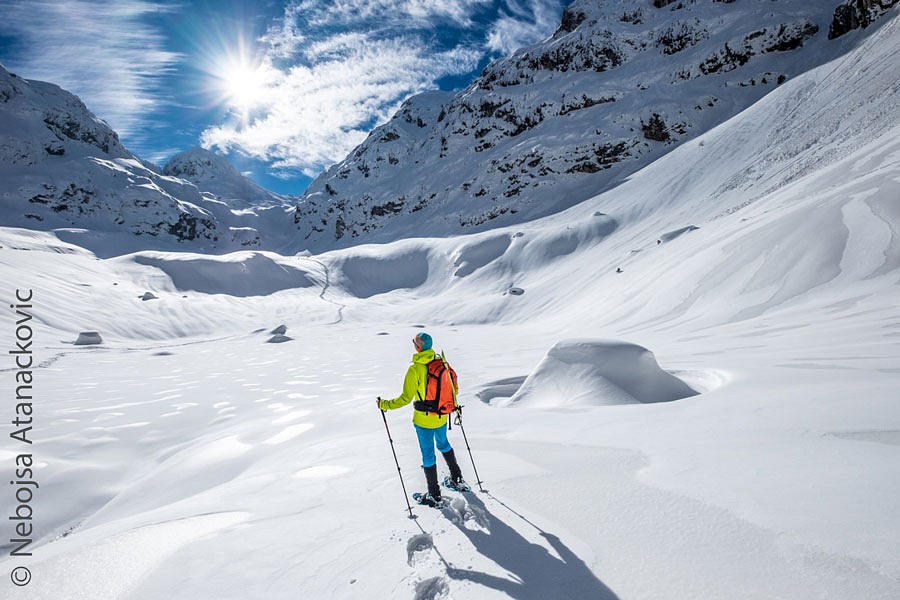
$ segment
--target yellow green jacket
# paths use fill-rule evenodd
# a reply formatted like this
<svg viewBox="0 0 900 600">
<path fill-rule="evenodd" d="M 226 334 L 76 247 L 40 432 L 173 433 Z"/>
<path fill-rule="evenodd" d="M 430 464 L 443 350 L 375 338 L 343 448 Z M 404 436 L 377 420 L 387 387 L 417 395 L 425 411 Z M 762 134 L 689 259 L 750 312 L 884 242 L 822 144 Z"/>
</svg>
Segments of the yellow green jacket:
<svg viewBox="0 0 900 600">
<path fill-rule="evenodd" d="M 382 400 L 379 405 L 382 410 L 391 410 L 400 408 L 419 398 L 424 398 L 427 381 L 427 364 L 436 358 L 433 348 L 412 355 L 412 363 L 408 369 L 404 379 L 402 392 L 399 397 L 389 400 Z M 447 422 L 448 415 L 441 415 L 413 410 L 413 424 L 429 429 L 441 427 Z"/>
</svg>

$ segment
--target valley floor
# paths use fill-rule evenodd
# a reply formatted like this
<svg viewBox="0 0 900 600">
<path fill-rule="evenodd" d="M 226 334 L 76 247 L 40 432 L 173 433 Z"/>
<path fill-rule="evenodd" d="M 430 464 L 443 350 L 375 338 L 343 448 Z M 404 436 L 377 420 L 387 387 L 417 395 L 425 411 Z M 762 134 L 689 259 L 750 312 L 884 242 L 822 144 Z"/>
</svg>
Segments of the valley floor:
<svg viewBox="0 0 900 600">
<path fill-rule="evenodd" d="M 287 343 L 265 344 L 280 315 L 261 316 L 259 328 L 242 327 L 213 336 L 110 342 L 98 347 L 72 347 L 36 319 L 33 452 L 36 468 L 34 556 L 3 560 L 4 571 L 26 564 L 33 581 L 3 597 L 40 598 L 386 598 L 519 599 L 572 598 L 897 598 L 900 594 L 898 483 L 900 479 L 899 333 L 893 304 L 879 298 L 805 309 L 803 321 L 788 312 L 715 328 L 609 332 L 611 337 L 636 340 L 654 351 L 661 365 L 703 392 L 671 403 L 545 409 L 501 405 L 559 338 L 591 327 L 469 325 L 428 327 L 461 375 L 467 438 L 485 491 L 454 498 L 445 511 L 415 506 L 410 520 L 375 396 L 398 395 L 418 323 L 366 323 L 358 309 L 336 324 L 305 324 L 291 315 Z M 387 414 L 407 492 L 424 489 L 409 408 Z M 476 481 L 461 432 L 449 432 L 469 482 Z M 9 471 L 20 446 L 6 442 L 1 461 Z M 12 488 L 3 495 L 4 510 L 11 511 Z M 5 367 L 4 386 L 14 375 Z"/>
</svg>

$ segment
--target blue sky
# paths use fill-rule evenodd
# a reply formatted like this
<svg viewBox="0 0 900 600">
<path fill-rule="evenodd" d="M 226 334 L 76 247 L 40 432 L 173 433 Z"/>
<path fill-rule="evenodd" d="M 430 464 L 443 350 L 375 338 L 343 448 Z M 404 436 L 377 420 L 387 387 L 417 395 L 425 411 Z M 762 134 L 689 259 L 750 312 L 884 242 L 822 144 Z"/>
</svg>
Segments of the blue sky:
<svg viewBox="0 0 900 600">
<path fill-rule="evenodd" d="M 176 153 L 199 144 L 227 156 L 232 163 L 263 186 L 282 193 L 300 194 L 317 173 L 347 155 L 374 126 L 387 120 L 408 96 L 429 89 L 458 89 L 465 86 L 491 60 L 552 34 L 567 0 L 299 0 L 284 1 L 244 0 L 0 0 L 0 63 L 24 78 L 50 81 L 78 95 L 92 111 L 118 131 L 125 146 L 143 158 L 161 164 Z"/>
</svg>

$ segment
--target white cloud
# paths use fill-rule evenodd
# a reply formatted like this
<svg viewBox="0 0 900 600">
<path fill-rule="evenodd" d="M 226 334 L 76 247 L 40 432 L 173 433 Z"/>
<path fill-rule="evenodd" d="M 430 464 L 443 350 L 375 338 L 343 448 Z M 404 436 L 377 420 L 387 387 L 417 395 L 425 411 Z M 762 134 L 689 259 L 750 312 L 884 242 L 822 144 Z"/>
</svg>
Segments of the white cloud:
<svg viewBox="0 0 900 600">
<path fill-rule="evenodd" d="M 366 34 L 359 32 L 345 32 L 314 42 L 303 49 L 303 53 L 308 60 L 317 61 L 328 58 L 334 58 L 354 53 L 354 51 L 364 46 L 368 39 Z"/>
<path fill-rule="evenodd" d="M 387 120 L 411 94 L 433 88 L 435 79 L 450 73 L 468 72 L 474 68 L 481 53 L 459 49 L 433 55 L 413 39 L 404 38 L 374 41 L 355 36 L 345 36 L 315 50 L 313 54 L 326 59 L 311 66 L 298 65 L 280 73 L 267 93 L 267 105 L 246 123 L 237 122 L 206 129 L 200 142 L 207 148 L 215 146 L 227 151 L 238 150 L 253 157 L 272 162 L 275 168 L 299 169 L 311 177 L 323 168 L 340 160 L 366 137 L 373 125 Z"/>
<path fill-rule="evenodd" d="M 325 3 L 318 0 L 303 0 L 293 5 L 294 15 L 302 13 L 307 22 L 316 26 L 341 23 L 346 24 L 366 20 L 376 19 L 402 23 L 411 19 L 431 24 L 435 19 L 446 18 L 464 27 L 471 24 L 471 13 L 478 7 L 492 4 L 492 0 L 335 0 Z"/>
<path fill-rule="evenodd" d="M 288 4 L 283 18 L 258 41 L 265 47 L 264 67 L 273 75 L 254 112 L 234 110 L 231 122 L 206 129 L 200 143 L 208 148 L 237 151 L 270 163 L 281 170 L 300 170 L 309 177 L 343 158 L 364 140 L 373 127 L 388 120 L 404 100 L 416 93 L 437 87 L 436 81 L 442 77 L 470 73 L 490 54 L 507 54 L 518 47 L 537 41 L 554 30 L 559 23 L 559 0 L 503 0 L 499 17 L 490 22 L 490 15 L 498 13 L 496 0 L 301 0 Z"/>
<path fill-rule="evenodd" d="M 27 2 L 4 3 L 4 32 L 22 40 L 21 52 L 6 65 L 27 78 L 52 82 L 78 95 L 96 115 L 105 120 L 123 137 L 136 134 L 146 122 L 146 113 L 158 105 L 162 93 L 160 81 L 181 57 L 165 50 L 162 36 L 140 23 L 140 19 L 148 13 L 167 9 L 157 4 L 142 0 L 34 0 Z"/>
<path fill-rule="evenodd" d="M 508 3 L 509 12 L 498 19 L 491 27 L 487 37 L 487 47 L 492 51 L 501 55 L 508 55 L 520 48 L 534 43 L 548 36 L 559 25 L 560 19 L 558 4 L 544 0 L 530 0 L 525 4 L 513 1 Z"/>
<path fill-rule="evenodd" d="M 277 58 L 285 58 L 293 56 L 302 50 L 303 45 L 306 40 L 301 24 L 303 22 L 304 8 L 302 4 L 294 3 L 286 6 L 284 15 L 276 25 L 269 28 L 266 34 L 259 41 L 268 46 L 270 56 Z"/>
</svg>

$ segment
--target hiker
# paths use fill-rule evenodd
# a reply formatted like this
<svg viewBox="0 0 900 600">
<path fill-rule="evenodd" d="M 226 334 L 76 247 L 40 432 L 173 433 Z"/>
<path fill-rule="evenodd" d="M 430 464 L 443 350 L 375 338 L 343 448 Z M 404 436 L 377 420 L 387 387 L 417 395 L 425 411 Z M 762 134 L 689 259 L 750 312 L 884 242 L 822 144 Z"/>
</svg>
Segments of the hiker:
<svg viewBox="0 0 900 600">
<path fill-rule="evenodd" d="M 448 414 L 440 414 L 433 409 L 430 412 L 424 404 L 428 374 L 428 364 L 436 359 L 441 360 L 432 348 L 432 339 L 429 334 L 422 332 L 413 337 L 413 341 L 416 351 L 412 358 L 412 362 L 405 376 L 401 396 L 389 400 L 378 398 L 377 405 L 383 411 L 401 408 L 414 400 L 413 424 L 417 435 L 422 456 L 422 464 L 427 484 L 427 493 L 421 496 L 421 503 L 432 506 L 441 505 L 441 489 L 438 483 L 435 447 L 441 452 L 450 471 L 450 476 L 443 482 L 451 489 L 469 489 L 463 478 L 452 447 L 447 438 Z"/>
</svg>

